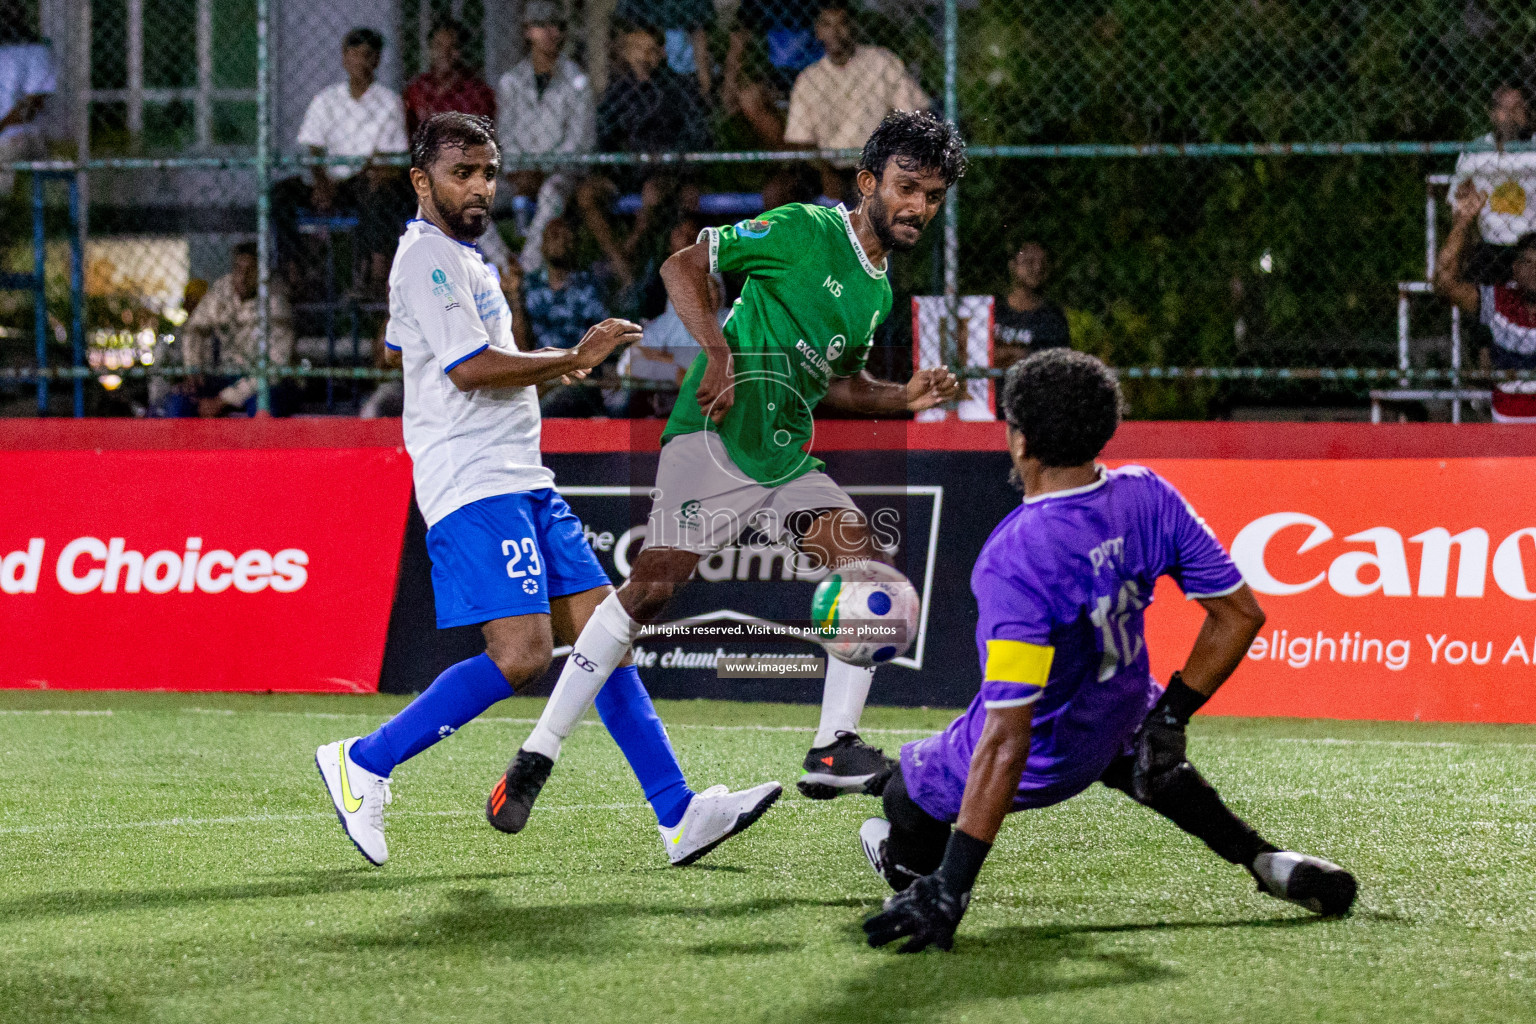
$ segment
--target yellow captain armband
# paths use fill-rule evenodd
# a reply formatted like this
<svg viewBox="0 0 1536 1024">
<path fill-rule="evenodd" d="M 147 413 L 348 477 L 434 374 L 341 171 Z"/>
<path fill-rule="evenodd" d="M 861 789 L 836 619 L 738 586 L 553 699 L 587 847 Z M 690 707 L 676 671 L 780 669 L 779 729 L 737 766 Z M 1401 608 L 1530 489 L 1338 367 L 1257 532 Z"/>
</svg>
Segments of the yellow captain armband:
<svg viewBox="0 0 1536 1024">
<path fill-rule="evenodd" d="M 1015 640 L 996 639 L 986 641 L 987 655 L 984 676 L 984 681 L 1011 683 L 1042 687 L 1047 683 L 1054 656 L 1054 648 Z"/>
</svg>

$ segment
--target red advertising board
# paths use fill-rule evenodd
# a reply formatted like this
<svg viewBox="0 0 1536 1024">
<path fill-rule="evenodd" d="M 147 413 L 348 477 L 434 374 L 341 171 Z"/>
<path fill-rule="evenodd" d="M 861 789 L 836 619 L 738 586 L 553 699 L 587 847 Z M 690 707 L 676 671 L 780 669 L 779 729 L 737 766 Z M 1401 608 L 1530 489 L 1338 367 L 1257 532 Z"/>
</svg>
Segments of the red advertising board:
<svg viewBox="0 0 1536 1024">
<path fill-rule="evenodd" d="M 411 473 L 397 421 L 8 421 L 0 433 L 0 630 L 0 687 L 357 691 L 378 685 L 407 516 Z M 1536 439 L 1528 428 L 1495 426 L 1127 423 L 1105 456 L 1149 465 L 1178 486 L 1235 556 L 1270 618 L 1236 675 L 1207 708 L 1215 714 L 1536 723 Z M 1002 452 L 1001 423 L 818 422 L 817 445 L 825 451 Z M 656 451 L 660 421 L 547 421 L 545 451 L 600 459 L 611 453 Z M 1202 612 L 1165 584 L 1147 620 L 1154 671 L 1165 680 L 1190 649 Z M 947 515 L 938 532 L 939 556 L 976 540 L 955 535 Z M 997 519 L 1016 499 L 999 484 Z M 994 455 L 981 473 L 1000 474 Z"/>
<path fill-rule="evenodd" d="M 5 481 L 5 511 L 0 517 L 0 630 L 6 639 L 0 663 L 0 687 L 350 692 L 376 689 L 401 549 L 410 485 L 410 460 L 398 447 L 332 448 L 232 450 L 0 450 L 0 479 Z"/>
<path fill-rule="evenodd" d="M 1207 707 L 1215 714 L 1441 721 L 1536 722 L 1536 458 L 1280 460 L 1138 459 L 1176 484 L 1228 548 L 1268 615 L 1268 622 L 1235 675 Z M 1165 580 L 1148 620 L 1148 642 L 1157 676 L 1165 680 L 1189 650 L 1204 615 Z"/>
</svg>

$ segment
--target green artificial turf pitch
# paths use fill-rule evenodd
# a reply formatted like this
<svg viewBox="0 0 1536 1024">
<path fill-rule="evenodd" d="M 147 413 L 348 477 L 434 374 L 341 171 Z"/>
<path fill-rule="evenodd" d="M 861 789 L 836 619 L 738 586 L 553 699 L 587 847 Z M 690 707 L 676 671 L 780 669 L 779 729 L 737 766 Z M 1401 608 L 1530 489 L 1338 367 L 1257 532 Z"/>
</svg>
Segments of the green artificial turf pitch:
<svg viewBox="0 0 1536 1024">
<path fill-rule="evenodd" d="M 1536 733 L 1524 728 L 1197 719 L 1191 756 L 1236 808 L 1276 842 L 1336 859 L 1359 875 L 1362 897 L 1351 919 L 1323 921 L 1255 892 L 1246 874 L 1120 795 L 1098 787 L 1063 806 L 1011 817 L 982 876 L 953 953 L 907 957 L 863 947 L 858 923 L 885 895 L 860 854 L 855 830 L 879 805 L 866 797 L 812 804 L 790 791 L 759 823 L 688 870 L 667 867 L 650 813 L 613 744 L 598 726 L 579 728 L 523 834 L 500 836 L 482 819 L 484 796 L 540 706 L 514 699 L 397 771 L 387 830 L 393 859 L 381 870 L 366 865 L 340 831 L 311 761 L 316 744 L 366 731 L 402 703 L 397 699 L 0 693 L 0 1021 L 520 1021 L 858 1022 L 1019 1021 L 1511 1021 L 1536 1019 L 1536 887 L 1531 872 Z M 815 708 L 667 702 L 660 707 L 693 784 L 794 781 Z M 945 723 L 946 711 L 870 709 L 869 738 L 890 748 Z"/>
</svg>

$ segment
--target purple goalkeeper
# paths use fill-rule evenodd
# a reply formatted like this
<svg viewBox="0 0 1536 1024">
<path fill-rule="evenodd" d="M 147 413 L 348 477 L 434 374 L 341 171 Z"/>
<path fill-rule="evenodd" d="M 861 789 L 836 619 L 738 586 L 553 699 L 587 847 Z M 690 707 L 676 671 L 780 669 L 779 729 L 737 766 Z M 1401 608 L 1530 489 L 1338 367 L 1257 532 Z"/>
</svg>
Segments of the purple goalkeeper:
<svg viewBox="0 0 1536 1024">
<path fill-rule="evenodd" d="M 933 945 L 949 949 L 972 886 L 1007 813 L 1058 804 L 1100 781 L 1159 813 L 1253 875 L 1261 891 L 1325 915 L 1345 914 L 1355 901 L 1356 879 L 1335 863 L 1277 848 L 1234 814 L 1185 756 L 1187 720 L 1233 672 L 1264 622 L 1264 613 L 1212 532 L 1172 485 L 1142 466 L 1108 470 L 1094 461 L 1119 427 L 1122 397 L 1112 372 L 1090 355 L 1056 348 L 1011 366 L 1003 392 L 1013 481 L 1025 500 L 991 533 L 973 569 L 972 588 L 978 604 L 977 642 L 983 683 L 967 711 L 938 736 L 907 744 L 883 794 L 885 817 L 866 820 L 859 835 L 871 865 L 898 892 L 863 926 L 874 947 L 908 936 L 904 953 Z M 1158 577 L 1168 574 L 1208 615 L 1186 663 L 1164 690 L 1151 679 L 1142 619 Z"/>
</svg>

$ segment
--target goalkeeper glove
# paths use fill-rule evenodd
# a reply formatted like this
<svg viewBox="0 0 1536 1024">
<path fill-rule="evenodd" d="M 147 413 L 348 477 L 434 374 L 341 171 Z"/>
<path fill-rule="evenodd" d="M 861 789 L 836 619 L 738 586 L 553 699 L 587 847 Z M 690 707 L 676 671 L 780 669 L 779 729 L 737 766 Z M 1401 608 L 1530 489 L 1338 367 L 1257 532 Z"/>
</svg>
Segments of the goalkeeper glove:
<svg viewBox="0 0 1536 1024">
<path fill-rule="evenodd" d="M 950 836 L 943 862 L 934 873 L 917 879 L 905 890 L 889 898 L 880 913 L 866 920 L 864 927 L 870 947 L 881 947 L 905 936 L 908 940 L 898 952 L 915 954 L 932 944 L 945 951 L 952 949 L 955 931 L 969 904 L 972 886 L 991 845 L 956 829 Z"/>
<path fill-rule="evenodd" d="M 1143 804 L 1152 799 L 1170 783 L 1188 764 L 1186 756 L 1187 737 L 1186 726 L 1190 716 L 1208 699 L 1184 684 L 1181 674 L 1176 672 L 1161 698 L 1149 713 L 1133 738 L 1135 758 L 1131 779 L 1132 796 Z"/>
</svg>

